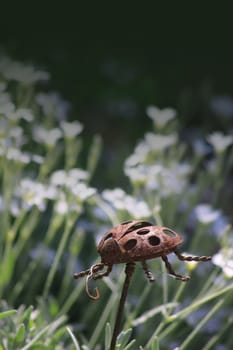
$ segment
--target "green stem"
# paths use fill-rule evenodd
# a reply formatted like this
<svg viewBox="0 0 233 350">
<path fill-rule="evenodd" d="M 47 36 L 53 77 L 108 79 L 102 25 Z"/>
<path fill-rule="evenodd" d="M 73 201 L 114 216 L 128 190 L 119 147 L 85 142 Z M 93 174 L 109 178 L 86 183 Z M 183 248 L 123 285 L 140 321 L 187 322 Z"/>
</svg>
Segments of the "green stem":
<svg viewBox="0 0 233 350">
<path fill-rule="evenodd" d="M 213 299 L 222 295 L 229 291 L 233 290 L 233 284 L 230 284 L 230 285 L 211 294 L 198 300 L 191 305 L 178 312 L 170 317 L 170 321 L 172 321 L 180 317 L 185 317 L 202 305 Z"/>
<path fill-rule="evenodd" d="M 113 306 L 116 302 L 117 297 L 117 293 L 113 293 L 109 299 L 108 302 L 103 311 L 96 328 L 95 329 L 92 335 L 89 343 L 89 347 L 90 349 L 94 349 L 94 347 L 101 332 L 103 332 L 104 326 L 106 323 L 107 319 L 109 315 L 113 310 Z"/>
<path fill-rule="evenodd" d="M 231 319 L 226 322 L 224 326 L 223 326 L 219 332 L 212 337 L 211 338 L 207 343 L 202 350 L 210 350 L 214 348 L 214 345 L 219 344 L 219 340 L 223 335 L 228 328 L 232 325 L 233 321 L 233 317 L 231 317 Z"/>
<path fill-rule="evenodd" d="M 220 299 L 218 302 L 208 313 L 197 325 L 194 329 L 189 335 L 179 348 L 179 350 L 182 350 L 187 349 L 188 346 L 190 346 L 190 344 L 194 338 L 203 327 L 208 321 L 221 307 L 224 301 L 224 299 Z"/>
<path fill-rule="evenodd" d="M 57 268 L 63 252 L 64 252 L 65 247 L 71 231 L 71 228 L 73 224 L 73 220 L 67 217 L 66 220 L 65 230 L 62 236 L 62 238 L 58 247 L 58 249 L 53 262 L 47 278 L 43 292 L 43 298 L 44 300 L 47 299 L 49 290 L 54 279 Z"/>
</svg>

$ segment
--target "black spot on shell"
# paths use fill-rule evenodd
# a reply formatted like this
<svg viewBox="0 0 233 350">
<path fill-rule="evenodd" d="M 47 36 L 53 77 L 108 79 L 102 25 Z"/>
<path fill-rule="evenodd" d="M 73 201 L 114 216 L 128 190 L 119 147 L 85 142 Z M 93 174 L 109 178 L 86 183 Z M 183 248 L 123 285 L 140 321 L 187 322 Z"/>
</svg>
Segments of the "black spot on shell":
<svg viewBox="0 0 233 350">
<path fill-rule="evenodd" d="M 111 233 L 109 233 L 104 239 L 105 242 L 110 239 L 112 238 L 113 234 Z"/>
<path fill-rule="evenodd" d="M 148 240 L 149 244 L 153 246 L 156 246 L 160 244 L 160 238 L 155 235 L 151 236 L 148 238 Z"/>
<path fill-rule="evenodd" d="M 123 236 L 125 236 L 125 235 L 130 233 L 138 229 L 145 228 L 143 227 L 154 226 L 150 223 L 145 221 L 141 221 L 139 222 L 138 222 L 129 227 L 127 231 L 125 232 Z"/>
<path fill-rule="evenodd" d="M 139 235 L 144 235 L 149 233 L 151 231 L 148 229 L 140 229 L 142 230 L 138 230 L 136 233 Z"/>
<path fill-rule="evenodd" d="M 127 241 L 124 245 L 125 250 L 130 250 L 136 246 L 137 242 L 137 240 L 135 239 L 131 239 Z"/>
</svg>

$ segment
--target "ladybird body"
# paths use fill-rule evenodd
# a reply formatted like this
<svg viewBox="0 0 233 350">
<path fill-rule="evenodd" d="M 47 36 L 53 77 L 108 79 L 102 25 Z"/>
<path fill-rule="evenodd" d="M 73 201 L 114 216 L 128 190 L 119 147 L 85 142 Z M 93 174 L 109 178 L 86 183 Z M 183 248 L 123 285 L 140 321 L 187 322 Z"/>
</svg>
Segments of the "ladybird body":
<svg viewBox="0 0 233 350">
<path fill-rule="evenodd" d="M 168 259 L 167 255 L 172 252 L 182 261 L 194 261 L 198 262 L 203 261 L 209 261 L 212 256 L 207 256 L 183 255 L 178 251 L 177 246 L 181 244 L 183 240 L 179 234 L 169 228 L 161 226 L 155 226 L 148 221 L 134 220 L 121 223 L 105 233 L 99 243 L 97 249 L 101 257 L 101 262 L 93 265 L 88 270 L 73 274 L 75 279 L 77 279 L 86 275 L 86 291 L 89 297 L 94 300 L 98 300 L 99 296 L 98 288 L 96 288 L 96 295 L 90 294 L 88 283 L 90 279 L 99 279 L 109 275 L 114 264 L 126 263 L 126 273 L 132 273 L 135 262 L 141 262 L 142 267 L 147 278 L 151 283 L 155 280 L 147 265 L 147 260 L 160 257 L 163 261 L 169 274 L 178 280 L 186 282 L 191 278 L 186 275 L 180 275 L 174 271 Z"/>
<path fill-rule="evenodd" d="M 183 242 L 183 239 L 174 231 L 167 227 L 155 226 L 149 222 L 145 221 L 133 220 L 135 221 L 128 221 L 116 226 L 105 233 L 97 248 L 101 258 L 102 263 L 111 265 L 121 263 L 126 263 L 134 261 L 142 261 L 166 255 L 173 252 L 174 248 Z"/>
</svg>

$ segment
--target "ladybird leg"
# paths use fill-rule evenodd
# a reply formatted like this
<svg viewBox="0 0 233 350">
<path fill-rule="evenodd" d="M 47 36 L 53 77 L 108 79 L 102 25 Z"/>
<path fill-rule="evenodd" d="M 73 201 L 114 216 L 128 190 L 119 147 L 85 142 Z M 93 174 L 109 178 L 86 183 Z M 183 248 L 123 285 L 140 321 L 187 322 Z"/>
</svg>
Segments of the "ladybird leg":
<svg viewBox="0 0 233 350">
<path fill-rule="evenodd" d="M 85 277 L 84 276 L 89 274 L 90 270 L 89 268 L 88 270 L 82 271 L 78 273 L 76 273 L 72 276 L 76 279 L 77 279 L 81 277 Z"/>
<path fill-rule="evenodd" d="M 109 275 L 112 270 L 112 265 L 108 265 L 107 268 L 107 270 L 105 272 L 101 273 L 98 274 L 93 276 L 93 278 L 94 280 L 102 278 Z M 105 265 L 102 265 L 104 266 L 101 268 L 102 270 Z"/>
<path fill-rule="evenodd" d="M 171 265 L 168 260 L 167 256 L 166 255 L 162 255 L 161 257 L 164 262 L 167 269 L 170 275 L 174 276 L 177 280 L 180 280 L 185 282 L 189 280 L 190 278 L 190 277 L 185 275 L 183 276 L 179 274 L 176 273 L 173 269 Z"/>
<path fill-rule="evenodd" d="M 142 261 L 141 264 L 142 262 L 142 266 L 146 276 L 148 278 L 149 282 L 154 282 L 155 280 L 153 274 L 149 271 L 146 261 Z"/>
<path fill-rule="evenodd" d="M 210 256 L 185 256 L 180 253 L 179 252 L 177 249 L 174 249 L 174 252 L 181 261 L 197 261 L 197 262 L 201 261 L 203 262 L 211 260 L 212 257 Z"/>
</svg>

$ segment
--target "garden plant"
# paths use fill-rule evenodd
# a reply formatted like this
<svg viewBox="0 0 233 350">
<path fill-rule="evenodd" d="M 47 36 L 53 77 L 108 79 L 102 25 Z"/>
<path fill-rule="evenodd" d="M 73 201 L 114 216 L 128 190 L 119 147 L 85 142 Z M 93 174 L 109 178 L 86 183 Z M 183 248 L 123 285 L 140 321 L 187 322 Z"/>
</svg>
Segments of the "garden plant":
<svg viewBox="0 0 233 350">
<path fill-rule="evenodd" d="M 98 350 L 109 349 L 120 296 L 125 276 L 125 264 L 114 265 L 111 274 L 100 279 L 90 281 L 90 289 L 98 287 L 101 296 L 98 301 L 90 300 L 85 292 L 85 280 L 74 280 L 72 275 L 101 262 L 96 248 L 105 232 L 123 222 L 130 220 L 144 220 L 158 226 L 166 226 L 177 232 L 183 238 L 182 252 L 200 256 L 212 256 L 212 260 L 204 263 L 193 261 L 180 262 L 173 254 L 169 255 L 169 260 L 175 271 L 183 275 L 188 273 L 191 277 L 187 284 L 171 277 L 161 259 L 152 259 L 147 262 L 155 281 L 149 284 L 140 264 L 136 264 L 127 295 L 120 332 L 115 349 L 178 350 L 210 349 L 229 350 L 233 348 L 232 326 L 233 322 L 233 245 L 232 212 L 233 130 L 229 128 L 229 121 L 225 120 L 225 126 L 220 130 L 201 130 L 193 136 L 181 128 L 178 112 L 171 108 L 160 109 L 152 104 L 146 108 L 145 117 L 150 119 L 150 129 L 144 132 L 118 171 L 127 178 L 125 188 L 116 183 L 114 188 L 99 188 L 96 169 L 106 147 L 99 134 L 85 140 L 85 126 L 76 119 L 69 119 L 69 105 L 57 92 L 48 92 L 49 73 L 28 64 L 17 62 L 2 54 L 0 61 L 0 217 L 0 350 L 37 349 Z"/>
</svg>

